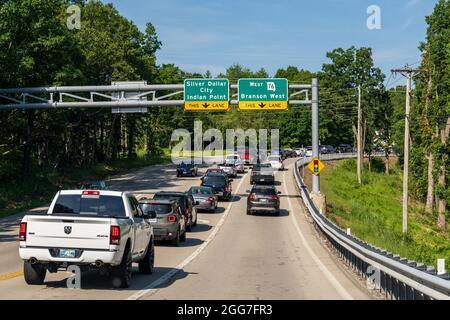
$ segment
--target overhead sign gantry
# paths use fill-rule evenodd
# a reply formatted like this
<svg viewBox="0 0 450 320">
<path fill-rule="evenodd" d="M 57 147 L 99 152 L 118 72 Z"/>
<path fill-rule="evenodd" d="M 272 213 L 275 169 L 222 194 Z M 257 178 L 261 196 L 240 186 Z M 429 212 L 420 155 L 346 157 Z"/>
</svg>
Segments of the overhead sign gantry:
<svg viewBox="0 0 450 320">
<path fill-rule="evenodd" d="M 110 108 L 114 113 L 131 112 L 146 112 L 146 107 L 159 106 L 185 106 L 184 94 L 185 84 L 154 84 L 120 82 L 112 85 L 47 87 L 0 89 L 0 110 L 30 109 L 93 108 Z M 263 79 L 259 79 L 258 83 L 263 83 L 264 91 L 269 94 L 269 100 L 262 100 L 266 97 L 255 99 L 259 108 L 267 108 L 275 110 L 288 105 L 312 105 L 312 145 L 313 157 L 319 157 L 319 120 L 318 97 L 318 86 L 317 79 L 313 79 L 311 84 L 288 84 L 286 79 Z M 232 95 L 228 93 L 228 105 L 237 105 L 241 102 L 246 104 L 239 109 L 254 107 L 250 100 L 258 97 L 249 97 L 247 102 L 245 97 L 239 100 L 232 97 L 238 97 L 239 88 L 237 84 L 228 84 L 226 91 L 230 89 L 238 92 Z M 320 193 L 320 188 L 319 176 L 313 175 L 313 193 Z M 252 89 L 249 94 L 260 94 L 262 89 Z M 275 103 L 275 107 L 267 107 L 264 102 Z M 304 95 L 304 99 L 294 100 L 298 95 Z M 210 88 L 207 84 L 198 88 Z M 202 82 L 210 79 L 198 79 Z M 240 92 L 245 92 L 244 86 Z M 213 100 L 215 104 L 221 102 Z M 224 89 L 223 85 L 217 88 Z M 221 106 L 225 108 L 225 103 Z M 206 109 L 211 108 L 207 105 Z"/>
</svg>

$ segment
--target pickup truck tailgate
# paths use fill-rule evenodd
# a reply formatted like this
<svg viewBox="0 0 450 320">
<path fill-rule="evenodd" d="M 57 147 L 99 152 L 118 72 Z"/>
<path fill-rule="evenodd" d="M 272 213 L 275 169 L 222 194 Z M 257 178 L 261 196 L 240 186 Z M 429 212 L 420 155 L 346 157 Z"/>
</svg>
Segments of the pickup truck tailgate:
<svg viewBox="0 0 450 320">
<path fill-rule="evenodd" d="M 72 248 L 93 249 L 108 250 L 110 247 L 110 232 L 111 218 L 101 218 L 91 217 L 87 218 L 79 217 L 67 217 L 46 215 L 48 216 L 28 216 L 27 225 L 27 233 L 26 246 L 54 248 Z"/>
</svg>

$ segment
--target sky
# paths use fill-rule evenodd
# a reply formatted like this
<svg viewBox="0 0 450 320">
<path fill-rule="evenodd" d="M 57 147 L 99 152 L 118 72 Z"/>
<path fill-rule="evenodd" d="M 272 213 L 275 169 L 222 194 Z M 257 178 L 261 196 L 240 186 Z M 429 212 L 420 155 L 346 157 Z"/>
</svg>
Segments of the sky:
<svg viewBox="0 0 450 320">
<path fill-rule="evenodd" d="M 155 27 L 163 48 L 157 53 L 158 64 L 173 63 L 186 71 L 204 73 L 209 69 L 215 76 L 236 62 L 255 71 L 263 67 L 272 75 L 279 69 L 291 65 L 312 71 L 319 71 L 323 64 L 330 61 L 325 57 L 327 52 L 339 47 L 348 48 L 353 45 L 360 47 L 372 47 L 375 65 L 381 68 L 385 74 L 390 75 L 390 69 L 416 63 L 420 60 L 419 43 L 425 40 L 426 26 L 425 17 L 430 14 L 438 0 L 258 0 L 104 0 L 103 3 L 113 3 L 120 13 L 135 23 L 141 30 L 145 30 L 145 24 L 150 21 Z M 367 21 L 371 14 L 366 11 L 371 4 L 380 7 L 381 29 L 370 30 L 367 26 Z"/>
</svg>

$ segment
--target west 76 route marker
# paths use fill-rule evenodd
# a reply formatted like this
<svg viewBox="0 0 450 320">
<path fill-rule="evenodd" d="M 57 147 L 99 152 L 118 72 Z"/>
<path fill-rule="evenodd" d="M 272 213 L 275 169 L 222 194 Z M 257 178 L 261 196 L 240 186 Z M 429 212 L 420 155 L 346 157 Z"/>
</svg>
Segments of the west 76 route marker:
<svg viewBox="0 0 450 320">
<path fill-rule="evenodd" d="M 229 106 L 229 81 L 226 79 L 186 79 L 184 82 L 184 106 L 186 111 L 211 110 L 228 110 Z"/>
</svg>

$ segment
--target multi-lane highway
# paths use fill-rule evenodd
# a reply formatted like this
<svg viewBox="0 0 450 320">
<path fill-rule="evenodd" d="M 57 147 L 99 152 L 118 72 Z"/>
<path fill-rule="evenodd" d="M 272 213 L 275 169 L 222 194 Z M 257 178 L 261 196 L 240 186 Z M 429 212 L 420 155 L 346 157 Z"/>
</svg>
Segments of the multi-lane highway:
<svg viewBox="0 0 450 320">
<path fill-rule="evenodd" d="M 67 289 L 65 280 L 71 275 L 64 272 L 48 274 L 43 285 L 33 286 L 26 285 L 21 272 L 22 264 L 18 254 L 18 226 L 21 214 L 0 220 L 0 295 L 0 299 L 371 299 L 369 292 L 327 249 L 311 223 L 302 206 L 301 200 L 296 190 L 292 173 L 294 160 L 290 159 L 285 162 L 287 170 L 276 173 L 276 185 L 281 194 L 281 216 L 246 215 L 246 191 L 250 189 L 249 173 L 242 174 L 233 181 L 233 199 L 228 202 L 221 202 L 216 213 L 200 213 L 198 226 L 188 233 L 186 241 L 179 248 L 159 243 L 155 250 L 155 272 L 151 275 L 140 275 L 135 267 L 131 288 L 120 290 L 111 288 L 110 279 L 94 272 L 82 273 L 82 289 Z M 198 178 L 176 178 L 174 165 L 155 165 L 110 180 L 111 189 L 132 191 L 137 194 L 152 193 L 161 190 L 183 191 L 191 186 L 200 184 Z M 201 168 L 200 173 L 206 170 Z"/>
</svg>

